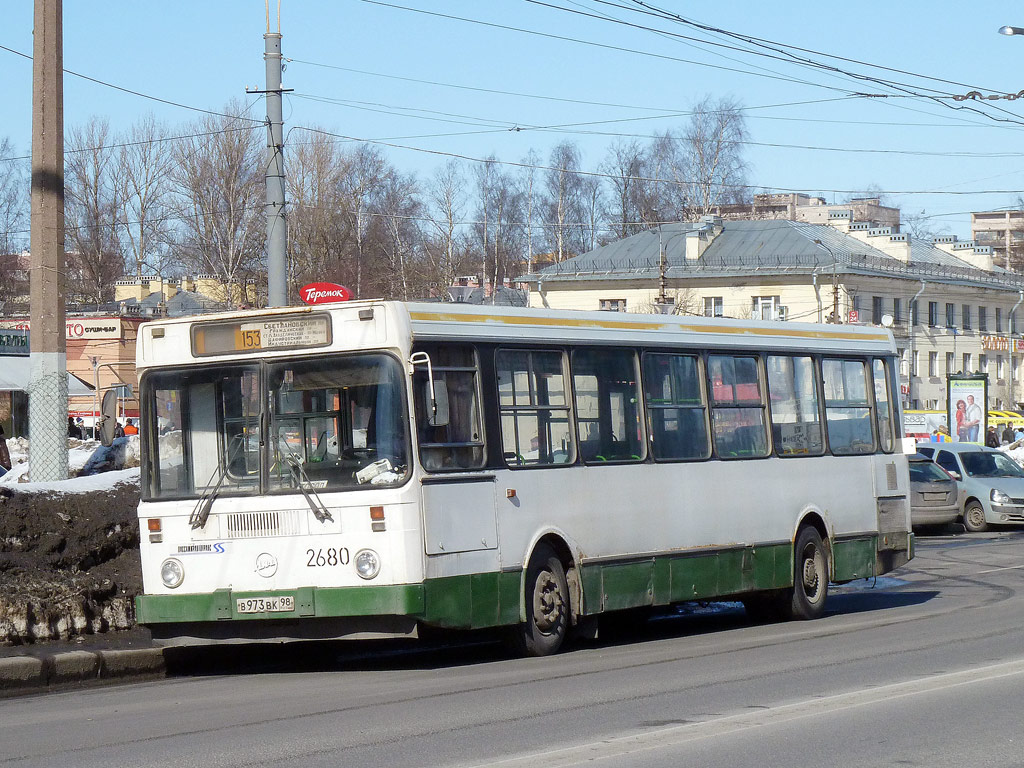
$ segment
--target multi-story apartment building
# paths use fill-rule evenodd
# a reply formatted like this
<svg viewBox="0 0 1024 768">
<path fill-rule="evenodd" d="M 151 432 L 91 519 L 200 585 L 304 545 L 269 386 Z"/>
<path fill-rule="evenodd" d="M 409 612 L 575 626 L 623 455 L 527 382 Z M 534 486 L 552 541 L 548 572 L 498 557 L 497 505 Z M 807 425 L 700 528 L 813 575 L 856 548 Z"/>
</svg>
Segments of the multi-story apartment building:
<svg viewBox="0 0 1024 768">
<path fill-rule="evenodd" d="M 972 238 L 980 245 L 991 246 L 996 263 L 1008 269 L 1012 268 L 1020 271 L 1024 264 L 1024 210 L 997 210 L 972 213 Z"/>
<path fill-rule="evenodd" d="M 852 211 L 832 211 L 826 225 L 779 220 L 729 221 L 711 217 L 700 223 L 665 225 L 610 244 L 521 278 L 531 286 L 530 306 L 653 313 L 662 307 L 676 313 L 788 321 L 827 322 L 835 311 L 840 321 L 891 326 L 901 355 L 901 389 L 905 408 L 944 408 L 947 374 L 978 371 L 989 374 L 991 408 L 1012 407 L 1024 400 L 1024 344 L 1020 333 L 1024 316 L 1024 275 L 1012 274 L 994 262 L 992 248 L 948 236 L 929 241 L 914 239 L 894 228 L 853 221 Z"/>
<path fill-rule="evenodd" d="M 829 204 L 822 198 L 799 193 L 754 194 L 753 204 L 733 204 L 717 206 L 712 213 L 726 220 L 753 220 L 774 219 L 820 223 L 827 223 L 832 212 L 837 211 L 851 214 L 853 222 L 873 222 L 881 226 L 899 227 L 900 221 L 900 212 L 898 208 L 882 205 L 880 199 L 872 197 L 857 198 L 842 204 Z"/>
</svg>

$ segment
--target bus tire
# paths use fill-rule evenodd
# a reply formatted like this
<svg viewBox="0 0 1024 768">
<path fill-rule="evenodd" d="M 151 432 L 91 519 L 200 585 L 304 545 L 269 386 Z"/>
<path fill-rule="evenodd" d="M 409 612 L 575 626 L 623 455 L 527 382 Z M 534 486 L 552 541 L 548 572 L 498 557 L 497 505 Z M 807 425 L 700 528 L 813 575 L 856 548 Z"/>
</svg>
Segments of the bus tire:
<svg viewBox="0 0 1024 768">
<path fill-rule="evenodd" d="M 553 550 L 545 544 L 540 544 L 534 552 L 525 573 L 525 611 L 526 621 L 518 627 L 515 635 L 517 647 L 522 654 L 535 657 L 550 655 L 558 651 L 564 641 L 570 625 L 570 595 L 563 565 Z"/>
<path fill-rule="evenodd" d="M 788 618 L 802 620 L 816 619 L 823 615 L 826 603 L 829 579 L 829 566 L 827 552 L 819 533 L 813 526 L 808 525 L 801 528 L 797 535 L 794 548 L 794 582 L 786 610 Z"/>
<path fill-rule="evenodd" d="M 976 500 L 971 500 L 966 505 L 963 516 L 963 521 L 965 528 L 968 532 L 982 532 L 986 531 L 988 527 L 984 509 L 981 503 Z"/>
</svg>

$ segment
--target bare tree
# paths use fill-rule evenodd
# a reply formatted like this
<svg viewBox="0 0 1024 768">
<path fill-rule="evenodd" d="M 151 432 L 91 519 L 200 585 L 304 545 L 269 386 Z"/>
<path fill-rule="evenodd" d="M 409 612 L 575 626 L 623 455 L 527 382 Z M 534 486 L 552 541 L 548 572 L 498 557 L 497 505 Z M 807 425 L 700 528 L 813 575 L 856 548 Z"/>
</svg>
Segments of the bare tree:
<svg viewBox="0 0 1024 768">
<path fill-rule="evenodd" d="M 535 191 L 536 185 L 537 167 L 540 162 L 540 156 L 532 148 L 523 160 L 524 170 L 521 180 L 521 195 L 525 209 L 525 217 L 524 226 L 527 250 L 526 259 L 526 268 L 528 273 L 532 273 L 534 268 L 534 217 L 536 209 L 536 196 Z"/>
<path fill-rule="evenodd" d="M 375 292 L 387 298 L 406 300 L 410 299 L 411 268 L 415 260 L 420 238 L 418 220 L 422 207 L 415 176 L 389 172 L 384 178 L 375 212 L 374 229 L 378 230 L 376 241 L 382 258 L 379 263 L 380 267 L 373 276 L 377 285 Z"/>
<path fill-rule="evenodd" d="M 387 176 L 391 171 L 380 149 L 371 145 L 362 144 L 346 156 L 345 171 L 339 184 L 347 205 L 345 212 L 354 238 L 355 294 L 357 298 L 363 296 L 363 277 L 364 263 L 367 258 L 367 234 L 371 224 L 371 211 Z"/>
<path fill-rule="evenodd" d="M 9 302 L 19 298 L 28 292 L 20 253 L 27 243 L 28 215 L 28 189 L 27 161 L 13 159 L 16 150 L 6 136 L 0 143 L 0 301 Z"/>
<path fill-rule="evenodd" d="M 644 149 L 637 140 L 626 141 L 619 140 L 610 147 L 606 158 L 600 169 L 608 178 L 612 191 L 612 201 L 607 209 L 610 228 L 618 238 L 623 239 L 643 230 L 642 198 L 643 180 L 646 162 Z"/>
<path fill-rule="evenodd" d="M 602 227 L 600 214 L 603 208 L 603 190 L 600 177 L 586 176 L 580 179 L 579 189 L 580 197 L 579 201 L 582 218 L 580 225 L 581 238 L 584 251 L 591 251 L 598 247 L 600 240 L 599 234 Z"/>
<path fill-rule="evenodd" d="M 348 158 L 338 151 L 334 142 L 329 136 L 314 132 L 310 141 L 295 145 L 289 158 L 287 180 L 290 205 L 288 232 L 289 282 L 297 286 L 320 278 L 346 282 L 350 275 L 346 270 L 346 260 L 352 232 L 346 212 L 348 201 L 344 193 L 342 180 L 347 175 Z"/>
<path fill-rule="evenodd" d="M 492 154 L 476 167 L 475 172 L 480 205 L 479 222 L 476 227 L 482 241 L 482 245 L 480 257 L 481 262 L 480 273 L 480 285 L 485 296 L 488 271 L 488 243 L 490 231 L 489 222 L 492 189 L 497 172 L 497 162 L 495 156 Z"/>
<path fill-rule="evenodd" d="M 94 118 L 83 126 L 75 127 L 69 132 L 65 166 L 65 206 L 67 247 L 70 251 L 68 259 L 68 297 L 70 301 L 99 303 L 113 299 L 113 283 L 124 274 L 124 261 L 119 240 L 118 221 L 123 219 L 115 153 L 110 148 L 110 129 L 106 120 Z"/>
<path fill-rule="evenodd" d="M 548 226 L 556 261 L 561 262 L 571 254 L 569 242 L 572 223 L 578 219 L 578 205 L 580 158 L 578 149 L 574 143 L 566 141 L 555 146 L 552 150 L 545 181 L 548 195 L 546 222 Z"/>
<path fill-rule="evenodd" d="M 709 95 L 696 105 L 683 138 L 685 164 L 689 175 L 688 194 L 691 215 L 698 216 L 708 214 L 716 205 L 743 200 L 745 194 L 745 176 L 747 169 L 743 156 L 743 148 L 748 136 L 742 111 L 735 100 L 724 98 L 714 101 Z"/>
<path fill-rule="evenodd" d="M 169 268 L 170 252 L 168 247 L 171 236 L 170 208 L 173 147 L 166 139 L 168 134 L 165 128 L 150 114 L 134 125 L 127 135 L 125 143 L 120 149 L 116 176 L 121 213 L 118 223 L 126 253 L 126 260 L 134 267 L 136 279 L 141 281 L 144 269 L 162 275 Z"/>
<path fill-rule="evenodd" d="M 193 126 L 196 136 L 181 141 L 175 148 L 172 179 L 177 189 L 177 207 L 182 229 L 180 247 L 182 261 L 194 270 L 216 276 L 226 287 L 222 301 L 234 303 L 245 300 L 241 285 L 258 271 L 264 248 L 263 187 L 264 149 L 258 125 L 252 131 L 237 130 L 237 118 L 210 115 Z M 245 106 L 235 100 L 225 107 L 224 112 L 240 115 L 245 113 Z"/>
<path fill-rule="evenodd" d="M 465 199 L 462 190 L 465 181 L 458 161 L 452 159 L 435 172 L 428 189 L 428 196 L 431 206 L 431 221 L 432 235 L 425 239 L 424 246 L 426 281 L 428 289 L 442 299 L 447 298 L 447 288 L 453 285 L 460 268 L 460 224 L 464 209 Z"/>
</svg>

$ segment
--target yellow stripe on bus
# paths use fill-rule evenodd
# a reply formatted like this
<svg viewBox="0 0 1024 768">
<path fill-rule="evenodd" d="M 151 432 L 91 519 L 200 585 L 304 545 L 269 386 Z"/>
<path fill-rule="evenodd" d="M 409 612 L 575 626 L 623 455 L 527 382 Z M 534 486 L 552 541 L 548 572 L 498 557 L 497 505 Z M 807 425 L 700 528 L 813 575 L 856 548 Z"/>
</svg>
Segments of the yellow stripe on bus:
<svg viewBox="0 0 1024 768">
<path fill-rule="evenodd" d="M 837 331 L 778 330 L 753 327 L 739 327 L 725 326 L 712 328 L 685 324 L 652 324 L 633 321 L 603 321 L 587 319 L 542 318 L 526 316 L 498 316 L 482 314 L 440 313 L 411 312 L 410 316 L 413 321 L 454 322 L 475 322 L 552 327 L 595 328 L 625 330 L 645 330 L 649 329 L 672 330 L 682 330 L 700 333 L 746 334 L 765 336 L 828 339 L 881 341 L 889 339 L 887 335 L 880 333 L 852 333 Z"/>
</svg>

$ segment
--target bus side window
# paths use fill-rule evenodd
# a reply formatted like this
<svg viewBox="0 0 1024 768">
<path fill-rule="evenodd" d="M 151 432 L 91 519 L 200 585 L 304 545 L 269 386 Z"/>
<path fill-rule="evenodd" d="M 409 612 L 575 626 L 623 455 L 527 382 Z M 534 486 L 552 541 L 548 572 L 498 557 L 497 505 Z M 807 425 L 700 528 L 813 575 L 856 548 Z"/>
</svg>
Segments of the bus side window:
<svg viewBox="0 0 1024 768">
<path fill-rule="evenodd" d="M 889 393 L 889 385 L 888 366 L 884 360 L 876 358 L 872 362 L 872 374 L 874 383 L 876 419 L 878 434 L 881 450 L 886 453 L 891 453 L 894 449 L 894 439 L 893 432 L 894 418 L 892 406 L 892 399 Z"/>
<path fill-rule="evenodd" d="M 820 455 L 823 451 L 824 445 L 814 363 L 810 356 L 768 356 L 766 364 L 773 438 L 776 453 L 781 456 Z"/>
<path fill-rule="evenodd" d="M 575 446 L 572 436 L 567 385 L 562 352 L 531 350 L 498 350 L 495 357 L 503 456 L 507 465 L 517 467 L 563 464 L 572 464 L 575 460 Z"/>
<path fill-rule="evenodd" d="M 875 449 L 874 436 L 871 420 L 871 408 L 868 399 L 867 371 L 865 363 L 859 360 L 824 359 L 822 363 L 822 374 L 825 396 L 827 429 L 829 444 L 834 454 L 841 455 L 873 453 Z"/>
<path fill-rule="evenodd" d="M 597 350 L 577 349 L 572 352 L 572 363 L 577 423 L 579 427 L 581 456 L 585 462 L 641 461 L 645 454 L 640 411 L 636 358 L 633 350 Z"/>
<path fill-rule="evenodd" d="M 712 429 L 715 447 L 719 458 L 750 458 L 767 456 L 769 449 L 765 419 L 765 411 L 756 356 L 741 356 L 708 355 L 708 373 L 712 403 Z"/>
<path fill-rule="evenodd" d="M 711 455 L 706 420 L 706 406 L 702 389 L 699 358 L 694 355 L 661 354 L 649 353 L 644 355 L 643 363 L 645 395 L 648 415 L 651 452 L 656 460 L 691 459 L 703 459 Z"/>
<path fill-rule="evenodd" d="M 485 446 L 481 424 L 478 364 L 475 349 L 467 345 L 428 345 L 416 350 L 426 352 L 431 360 L 431 369 L 435 383 L 444 382 L 448 400 L 448 423 L 442 426 L 430 425 L 427 412 L 426 392 L 429 385 L 426 366 L 417 366 L 414 378 L 414 391 L 420 458 L 423 467 L 429 471 L 469 469 L 482 467 L 485 461 Z"/>
</svg>

